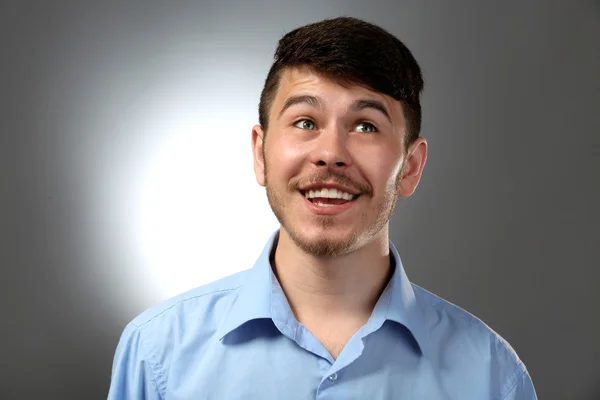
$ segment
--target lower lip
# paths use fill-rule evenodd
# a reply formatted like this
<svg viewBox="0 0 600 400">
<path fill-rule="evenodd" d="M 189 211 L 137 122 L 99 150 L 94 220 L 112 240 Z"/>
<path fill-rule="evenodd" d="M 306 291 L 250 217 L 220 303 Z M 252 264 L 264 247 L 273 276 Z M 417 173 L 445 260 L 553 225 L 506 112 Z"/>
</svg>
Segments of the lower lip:
<svg viewBox="0 0 600 400">
<path fill-rule="evenodd" d="M 308 208 L 313 212 L 319 215 L 333 215 L 341 213 L 351 208 L 357 200 L 357 199 L 338 205 L 326 206 L 320 206 L 314 203 L 309 200 L 301 193 L 300 193 L 304 200 Z"/>
</svg>

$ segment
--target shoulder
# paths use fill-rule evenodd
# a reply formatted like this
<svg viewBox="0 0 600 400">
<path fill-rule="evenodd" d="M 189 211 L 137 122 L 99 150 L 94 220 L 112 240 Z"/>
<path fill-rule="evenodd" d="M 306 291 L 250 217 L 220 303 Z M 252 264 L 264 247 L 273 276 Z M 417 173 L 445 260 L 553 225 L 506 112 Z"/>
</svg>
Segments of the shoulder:
<svg viewBox="0 0 600 400">
<path fill-rule="evenodd" d="M 248 271 L 244 271 L 188 291 L 147 309 L 133 319 L 122 332 L 113 361 L 111 383 L 108 399 L 139 398 L 141 389 L 144 393 L 144 398 L 153 399 L 164 398 L 169 374 L 173 359 L 177 357 L 190 358 L 190 349 L 197 354 L 203 354 L 211 338 L 236 297 Z"/>
<path fill-rule="evenodd" d="M 243 284 L 249 269 L 223 278 L 208 284 L 190 290 L 160 303 L 150 307 L 135 317 L 126 327 L 125 332 L 135 333 L 140 336 L 142 340 L 151 344 L 156 349 L 165 349 L 172 348 L 175 343 L 185 342 L 192 334 L 198 337 L 207 337 L 216 331 L 222 319 L 226 315 L 234 301 L 240 288 Z"/>
<path fill-rule="evenodd" d="M 448 343 L 467 341 L 475 345 L 484 346 L 481 351 L 485 350 L 488 357 L 498 357 L 507 362 L 519 364 L 520 360 L 512 346 L 500 335 L 479 318 L 458 306 L 436 295 L 417 285 L 413 284 L 416 298 L 424 317 L 425 324 L 430 328 L 429 332 L 433 335 L 432 339 L 442 340 L 443 335 Z"/>
<path fill-rule="evenodd" d="M 510 390 L 523 375 L 527 373 L 526 369 L 513 347 L 499 334 L 479 318 L 458 306 L 430 292 L 417 285 L 413 284 L 416 299 L 423 316 L 423 320 L 429 333 L 435 360 L 439 363 L 459 371 L 471 374 L 487 374 L 487 377 L 494 376 L 490 383 L 498 393 L 504 393 Z"/>
</svg>

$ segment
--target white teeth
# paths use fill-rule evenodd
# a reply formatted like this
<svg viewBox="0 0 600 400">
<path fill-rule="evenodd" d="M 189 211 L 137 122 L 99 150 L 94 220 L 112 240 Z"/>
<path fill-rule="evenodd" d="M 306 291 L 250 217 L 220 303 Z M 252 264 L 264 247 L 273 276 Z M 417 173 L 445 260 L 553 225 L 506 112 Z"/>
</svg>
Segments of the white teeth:
<svg viewBox="0 0 600 400">
<path fill-rule="evenodd" d="M 339 190 L 334 188 L 323 188 L 319 190 L 310 190 L 305 192 L 305 197 L 310 199 L 315 198 L 334 198 L 343 199 L 349 201 L 356 197 L 356 196 Z"/>
<path fill-rule="evenodd" d="M 319 202 L 315 203 L 319 206 L 324 207 L 330 207 L 335 205 L 332 204 L 324 204 Z"/>
</svg>

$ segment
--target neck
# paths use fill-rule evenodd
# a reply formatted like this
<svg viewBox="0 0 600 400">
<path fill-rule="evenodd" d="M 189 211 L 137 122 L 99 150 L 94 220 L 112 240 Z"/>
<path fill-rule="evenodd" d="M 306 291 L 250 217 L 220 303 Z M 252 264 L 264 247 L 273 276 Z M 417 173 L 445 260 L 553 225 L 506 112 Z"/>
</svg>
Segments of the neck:
<svg viewBox="0 0 600 400">
<path fill-rule="evenodd" d="M 307 322 L 330 321 L 334 319 L 353 319 L 368 320 L 374 307 L 390 277 L 390 260 L 387 228 L 383 230 L 364 246 L 346 255 L 334 258 L 320 258 L 306 253 L 296 246 L 285 230 L 281 228 L 274 258 L 274 271 L 296 317 L 301 324 Z"/>
</svg>

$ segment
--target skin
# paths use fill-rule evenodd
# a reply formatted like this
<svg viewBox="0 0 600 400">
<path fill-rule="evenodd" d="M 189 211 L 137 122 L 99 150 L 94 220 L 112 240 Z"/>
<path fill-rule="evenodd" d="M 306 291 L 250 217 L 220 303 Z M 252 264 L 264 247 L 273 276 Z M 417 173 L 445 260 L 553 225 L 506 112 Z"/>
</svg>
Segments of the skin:
<svg viewBox="0 0 600 400">
<path fill-rule="evenodd" d="M 272 262 L 274 271 L 297 319 L 319 338 L 332 353 L 338 353 L 349 337 L 367 321 L 390 276 L 389 239 L 389 222 L 398 198 L 412 196 L 418 184 L 427 158 L 427 141 L 420 137 L 405 149 L 404 142 L 406 124 L 401 103 L 386 95 L 358 86 L 342 86 L 305 67 L 287 69 L 283 74 L 270 111 L 267 136 L 259 124 L 252 128 L 252 144 L 255 174 L 258 183 L 266 188 L 269 203 L 281 225 L 279 242 Z M 337 183 L 362 193 L 350 209 L 335 215 L 318 215 L 309 209 L 299 188 L 322 181 Z M 299 95 L 310 95 L 319 99 L 319 105 L 300 102 L 283 110 L 287 99 Z M 358 100 L 375 100 L 383 106 L 388 115 L 371 107 L 355 110 L 349 107 Z"/>
</svg>

